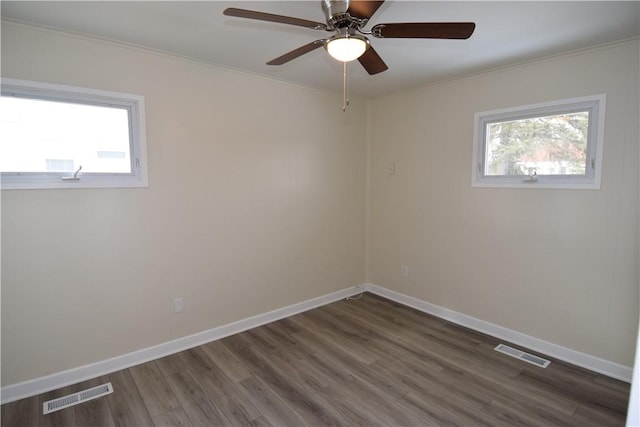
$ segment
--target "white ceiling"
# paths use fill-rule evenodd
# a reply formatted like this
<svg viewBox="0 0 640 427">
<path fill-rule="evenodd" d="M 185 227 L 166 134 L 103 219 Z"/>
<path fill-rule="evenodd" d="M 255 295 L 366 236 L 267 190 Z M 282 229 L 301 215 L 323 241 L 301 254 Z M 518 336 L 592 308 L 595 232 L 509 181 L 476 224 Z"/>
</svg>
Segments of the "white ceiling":
<svg viewBox="0 0 640 427">
<path fill-rule="evenodd" d="M 476 22 L 476 31 L 469 40 L 370 39 L 373 46 L 389 67 L 388 71 L 372 76 L 368 75 L 356 60 L 350 67 L 350 89 L 352 93 L 373 97 L 406 90 L 436 81 L 573 50 L 640 36 L 640 1 L 534 1 L 397 1 L 387 0 L 371 19 L 366 29 L 377 23 L 414 22 L 471 21 Z M 1 1 L 1 12 L 5 19 L 81 33 L 135 45 L 194 59 L 206 63 L 317 88 L 340 92 L 342 88 L 342 64 L 331 59 L 323 49 L 318 49 L 281 66 L 267 66 L 266 62 L 311 41 L 327 37 L 330 33 L 288 25 L 223 16 L 222 11 L 229 6 L 325 22 L 320 0 L 307 1 L 84 1 Z"/>
</svg>

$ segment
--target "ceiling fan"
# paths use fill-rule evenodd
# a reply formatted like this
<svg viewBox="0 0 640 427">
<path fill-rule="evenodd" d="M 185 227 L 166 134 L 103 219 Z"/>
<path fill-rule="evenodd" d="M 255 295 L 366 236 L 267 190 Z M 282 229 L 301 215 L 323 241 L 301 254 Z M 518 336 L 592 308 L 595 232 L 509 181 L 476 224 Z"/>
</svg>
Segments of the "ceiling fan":
<svg viewBox="0 0 640 427">
<path fill-rule="evenodd" d="M 368 32 L 363 29 L 384 1 L 360 0 L 321 0 L 322 9 L 326 17 L 326 23 L 322 23 L 303 19 L 237 8 L 226 8 L 223 15 L 294 25 L 322 31 L 335 32 L 333 36 L 316 40 L 291 51 L 268 62 L 267 65 L 281 65 L 323 46 L 332 57 L 345 63 L 357 59 L 367 72 L 372 75 L 386 71 L 388 67 L 372 46 L 366 36 L 378 38 L 414 38 L 437 39 L 468 39 L 475 30 L 475 22 L 395 23 L 375 24 Z"/>
</svg>

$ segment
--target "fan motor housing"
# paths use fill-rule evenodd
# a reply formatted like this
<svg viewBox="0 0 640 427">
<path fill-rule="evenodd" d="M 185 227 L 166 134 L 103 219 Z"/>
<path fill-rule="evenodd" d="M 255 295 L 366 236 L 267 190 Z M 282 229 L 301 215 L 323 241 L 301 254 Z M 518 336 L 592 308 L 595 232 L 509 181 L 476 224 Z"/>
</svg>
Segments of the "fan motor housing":
<svg viewBox="0 0 640 427">
<path fill-rule="evenodd" d="M 350 0 L 322 0 L 322 8 L 325 14 L 329 29 L 350 28 L 348 27 L 356 28 L 362 24 L 361 20 L 351 17 L 348 11 L 350 3 Z"/>
</svg>

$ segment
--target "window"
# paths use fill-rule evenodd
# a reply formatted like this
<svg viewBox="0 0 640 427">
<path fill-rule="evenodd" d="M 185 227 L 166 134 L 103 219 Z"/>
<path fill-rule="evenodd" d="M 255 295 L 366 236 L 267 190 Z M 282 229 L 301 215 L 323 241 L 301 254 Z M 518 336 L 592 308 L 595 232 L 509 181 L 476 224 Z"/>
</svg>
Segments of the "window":
<svg viewBox="0 0 640 427">
<path fill-rule="evenodd" d="M 2 93 L 0 99 L 0 171 L 2 175 L 2 189 L 61 188 L 118 187 L 147 187 L 144 100 L 142 96 L 82 88 L 9 79 L 2 79 Z"/>
<path fill-rule="evenodd" d="M 577 188 L 599 189 L 602 161 L 605 108 L 605 94 L 587 97 L 570 99 L 541 104 L 477 113 L 475 119 L 472 186 L 479 187 Z"/>
</svg>

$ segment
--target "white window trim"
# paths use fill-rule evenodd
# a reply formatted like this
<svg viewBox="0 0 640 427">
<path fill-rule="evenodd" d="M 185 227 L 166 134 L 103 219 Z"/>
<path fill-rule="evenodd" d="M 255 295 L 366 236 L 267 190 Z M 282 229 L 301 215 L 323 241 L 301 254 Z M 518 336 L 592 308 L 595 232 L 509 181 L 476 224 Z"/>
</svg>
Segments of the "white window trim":
<svg viewBox="0 0 640 427">
<path fill-rule="evenodd" d="M 471 187 L 518 188 L 571 189 L 600 189 L 603 159 L 606 100 L 606 94 L 601 94 L 590 96 L 580 97 L 516 107 L 480 112 L 475 114 L 474 123 L 472 175 Z M 576 176 L 538 175 L 535 180 L 528 180 L 522 177 L 506 176 L 494 176 L 488 177 L 483 175 L 485 150 L 485 124 L 494 121 L 514 119 L 547 115 L 574 110 L 584 109 L 586 107 L 591 108 L 591 118 L 588 139 L 587 168 L 593 167 L 591 173 L 586 176 Z"/>
<path fill-rule="evenodd" d="M 132 174 L 114 174 L 104 173 L 80 174 L 80 179 L 76 181 L 61 179 L 70 174 L 52 173 L 1 173 L 0 186 L 1 190 L 24 189 L 110 188 L 148 187 L 145 110 L 144 97 L 140 95 L 55 84 L 14 79 L 2 78 L 2 92 L 11 93 L 21 96 L 45 99 L 58 100 L 96 105 L 110 105 L 128 109 L 131 116 L 131 148 Z"/>
</svg>

